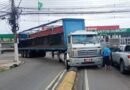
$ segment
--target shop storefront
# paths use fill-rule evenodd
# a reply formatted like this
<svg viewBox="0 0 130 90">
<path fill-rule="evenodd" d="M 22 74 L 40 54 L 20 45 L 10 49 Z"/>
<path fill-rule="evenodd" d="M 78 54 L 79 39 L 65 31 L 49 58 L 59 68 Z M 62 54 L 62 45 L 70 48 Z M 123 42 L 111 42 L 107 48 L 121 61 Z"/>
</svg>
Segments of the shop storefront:
<svg viewBox="0 0 130 90">
<path fill-rule="evenodd" d="M 122 28 L 120 29 L 106 30 L 90 30 L 94 32 L 98 32 L 98 33 L 101 39 L 103 39 L 107 42 L 108 42 L 110 38 L 119 38 L 120 39 L 122 44 L 130 44 L 130 28 Z"/>
<path fill-rule="evenodd" d="M 0 43 L 1 45 L 0 46 L 3 48 L 12 48 L 13 47 L 14 39 L 14 34 L 0 34 Z"/>
</svg>

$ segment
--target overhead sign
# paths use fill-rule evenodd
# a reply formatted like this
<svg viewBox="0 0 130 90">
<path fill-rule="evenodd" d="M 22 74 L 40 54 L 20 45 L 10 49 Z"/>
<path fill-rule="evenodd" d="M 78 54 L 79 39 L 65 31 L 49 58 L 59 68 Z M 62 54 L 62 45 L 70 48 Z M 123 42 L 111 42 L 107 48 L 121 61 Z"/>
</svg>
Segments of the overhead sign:
<svg viewBox="0 0 130 90">
<path fill-rule="evenodd" d="M 119 29 L 109 30 L 92 30 L 90 31 L 97 32 L 100 34 L 104 34 L 117 33 L 126 33 L 130 32 L 130 28 L 121 28 L 123 29 Z"/>
</svg>

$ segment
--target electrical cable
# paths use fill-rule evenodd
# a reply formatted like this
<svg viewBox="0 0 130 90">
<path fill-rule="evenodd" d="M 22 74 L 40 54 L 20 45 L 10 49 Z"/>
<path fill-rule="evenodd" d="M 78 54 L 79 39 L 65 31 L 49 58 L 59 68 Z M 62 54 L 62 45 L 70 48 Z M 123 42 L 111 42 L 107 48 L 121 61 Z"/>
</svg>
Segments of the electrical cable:
<svg viewBox="0 0 130 90">
<path fill-rule="evenodd" d="M 7 10 L 8 9 L 10 5 L 6 5 L 6 6 L 0 8 L 0 10 Z"/>
<path fill-rule="evenodd" d="M 114 4 L 112 5 L 107 6 L 107 5 L 102 6 L 98 6 L 84 7 L 69 7 L 65 8 L 61 7 L 55 8 L 49 8 L 45 7 L 44 10 L 52 10 L 50 9 L 54 10 L 56 9 L 57 10 L 68 10 L 73 9 L 71 10 L 78 9 L 95 9 L 102 8 L 100 9 L 105 8 L 117 8 L 117 6 L 114 6 Z M 25 10 L 37 10 L 37 8 L 31 7 L 18 7 Z M 126 5 L 123 4 L 122 6 L 118 6 L 121 8 L 125 7 L 129 7 L 129 5 L 124 4 Z"/>
<path fill-rule="evenodd" d="M 20 5 L 22 1 L 22 0 L 20 0 L 18 6 L 17 5 L 18 9 Z"/>
<path fill-rule="evenodd" d="M 11 13 L 5 13 L 7 14 L 0 15 L 0 18 L 2 18 L 10 14 Z"/>
<path fill-rule="evenodd" d="M 22 12 L 21 16 L 22 15 L 32 15 L 37 14 L 35 15 L 40 14 L 53 14 L 60 15 L 64 15 L 71 14 L 69 15 L 73 14 L 71 15 L 76 14 L 80 15 L 83 14 L 102 14 L 115 13 L 119 13 L 130 12 L 130 10 L 119 10 L 117 11 L 113 10 L 111 11 L 87 11 L 73 12 Z"/>
</svg>

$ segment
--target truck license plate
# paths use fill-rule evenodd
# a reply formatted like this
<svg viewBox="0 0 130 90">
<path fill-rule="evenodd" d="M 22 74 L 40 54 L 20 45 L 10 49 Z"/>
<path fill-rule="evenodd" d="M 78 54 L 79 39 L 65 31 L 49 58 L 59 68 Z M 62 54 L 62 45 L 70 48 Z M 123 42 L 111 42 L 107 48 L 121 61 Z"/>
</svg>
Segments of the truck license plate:
<svg viewBox="0 0 130 90">
<path fill-rule="evenodd" d="M 84 61 L 87 62 L 91 62 L 93 60 L 90 58 L 85 58 Z"/>
</svg>

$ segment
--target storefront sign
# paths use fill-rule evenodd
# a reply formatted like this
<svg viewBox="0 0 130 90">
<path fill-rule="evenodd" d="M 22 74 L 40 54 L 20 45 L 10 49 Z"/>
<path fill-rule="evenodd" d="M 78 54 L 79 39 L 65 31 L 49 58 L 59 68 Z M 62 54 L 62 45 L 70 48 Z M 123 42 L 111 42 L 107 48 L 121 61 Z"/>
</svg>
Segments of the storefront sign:
<svg viewBox="0 0 130 90">
<path fill-rule="evenodd" d="M 130 28 L 123 28 L 121 29 L 108 30 L 93 30 L 91 31 L 98 32 L 100 34 L 104 34 L 117 33 L 126 33 L 130 32 Z"/>
</svg>

